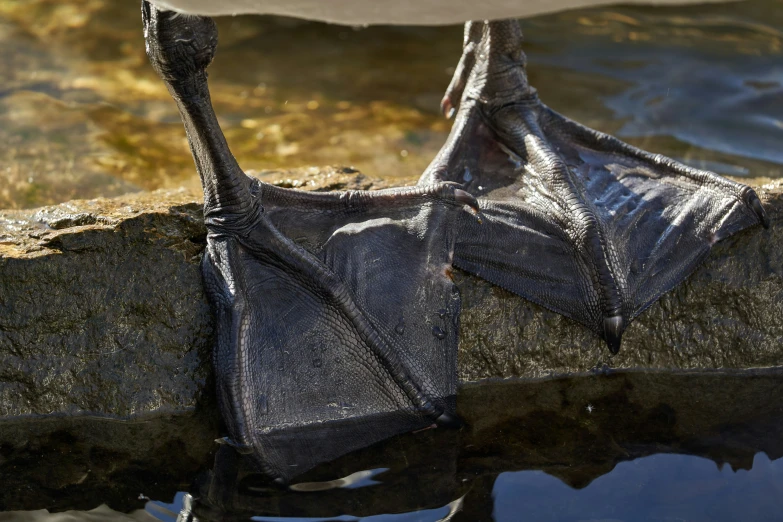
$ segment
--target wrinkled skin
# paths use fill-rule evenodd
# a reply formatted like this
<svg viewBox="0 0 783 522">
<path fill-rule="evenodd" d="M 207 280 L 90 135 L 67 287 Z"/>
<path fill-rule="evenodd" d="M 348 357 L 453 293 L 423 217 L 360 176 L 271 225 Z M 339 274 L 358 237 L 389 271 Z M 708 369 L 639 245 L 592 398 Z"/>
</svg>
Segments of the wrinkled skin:
<svg viewBox="0 0 783 522">
<path fill-rule="evenodd" d="M 368 192 L 307 194 L 263 184 L 245 175 L 231 155 L 211 106 L 205 72 L 217 45 L 217 34 L 213 20 L 159 11 L 144 2 L 142 9 L 148 56 L 179 106 L 204 191 L 207 247 L 202 266 L 206 290 L 217 316 L 217 344 L 213 353 L 219 407 L 230 436 L 225 441 L 253 457 L 263 472 L 282 483 L 319 463 L 399 433 L 437 425 L 455 425 L 456 357 L 460 299 L 450 276 L 456 219 L 464 204 L 477 206 L 475 199 L 451 183 Z"/>
<path fill-rule="evenodd" d="M 515 20 L 466 24 L 463 55 L 441 106 L 447 117 L 456 112 L 456 121 L 446 144 L 421 178 L 422 185 L 445 180 L 459 182 L 480 201 L 482 223 L 467 213 L 462 216 L 455 254 L 455 265 L 585 325 L 604 339 L 612 353 L 619 352 L 622 333 L 631 321 L 667 291 L 679 284 L 702 262 L 716 242 L 750 226 L 769 222 L 754 190 L 713 173 L 689 168 L 665 157 L 644 152 L 614 138 L 579 125 L 547 108 L 527 82 L 521 32 Z"/>
<path fill-rule="evenodd" d="M 615 352 L 624 326 L 639 312 L 688 274 L 718 239 L 763 219 L 763 212 L 753 191 L 709 173 L 691 170 L 575 124 L 544 107 L 527 85 L 517 23 L 467 24 L 464 55 L 444 101 L 444 110 L 459 108 L 451 137 L 416 187 L 378 191 L 310 194 L 270 186 L 244 175 L 231 154 L 211 106 L 206 71 L 218 43 L 213 20 L 161 11 L 144 1 L 142 7 L 147 54 L 178 105 L 204 191 L 207 247 L 202 266 L 206 290 L 217 317 L 217 341 L 213 356 L 219 407 L 229 434 L 225 442 L 251 457 L 262 471 L 280 483 L 350 451 L 403 432 L 436 425 L 455 426 L 456 360 L 460 299 L 450 276 L 452 263 L 586 324 L 605 338 Z M 458 182 L 479 196 L 480 205 Z"/>
</svg>

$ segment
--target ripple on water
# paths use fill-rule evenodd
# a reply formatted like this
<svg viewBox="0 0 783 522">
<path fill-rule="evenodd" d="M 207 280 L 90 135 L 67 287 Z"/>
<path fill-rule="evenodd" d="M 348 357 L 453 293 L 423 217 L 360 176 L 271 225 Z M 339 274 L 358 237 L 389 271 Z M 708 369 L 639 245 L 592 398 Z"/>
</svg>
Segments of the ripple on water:
<svg viewBox="0 0 783 522">
<path fill-rule="evenodd" d="M 775 0 L 752 0 L 740 3 L 691 6 L 684 8 L 595 8 L 539 17 L 523 21 L 532 82 L 548 105 L 588 125 L 618 135 L 636 145 L 736 177 L 781 177 L 783 125 L 781 39 L 783 16 Z M 461 28 L 374 27 L 359 29 L 276 18 L 238 17 L 220 19 L 221 49 L 211 71 L 212 96 L 231 146 L 243 167 L 258 170 L 329 164 L 351 165 L 369 175 L 412 184 L 443 143 L 450 124 L 438 115 L 438 103 L 459 56 Z M 67 2 L 36 1 L 0 3 L 0 207 L 31 207 L 76 198 L 116 195 L 137 190 L 182 186 L 199 188 L 175 105 L 146 61 L 136 3 L 101 0 L 71 0 Z"/>
</svg>

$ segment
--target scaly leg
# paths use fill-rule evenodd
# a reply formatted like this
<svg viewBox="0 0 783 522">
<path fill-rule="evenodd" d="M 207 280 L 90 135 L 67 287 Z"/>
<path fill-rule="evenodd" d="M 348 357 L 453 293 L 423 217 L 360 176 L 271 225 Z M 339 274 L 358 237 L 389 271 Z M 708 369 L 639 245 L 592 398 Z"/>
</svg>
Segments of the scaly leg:
<svg viewBox="0 0 783 522">
<path fill-rule="evenodd" d="M 268 186 L 244 174 L 231 154 L 211 106 L 206 71 L 217 45 L 217 31 L 212 19 L 160 11 L 145 1 L 142 8 L 147 54 L 178 105 L 205 194 L 204 213 L 208 231 L 207 246 L 202 265 L 206 291 L 217 316 L 217 341 L 213 354 L 219 407 L 230 436 L 225 441 L 251 456 L 262 470 L 281 484 L 317 464 L 402 432 L 457 423 L 455 412 L 457 331 L 460 308 L 459 295 L 450 277 L 456 219 L 463 205 L 478 207 L 475 199 L 452 182 L 372 192 L 307 194 Z"/>
<path fill-rule="evenodd" d="M 689 168 L 661 155 L 650 154 L 559 115 L 540 102 L 536 92 L 527 82 L 521 32 L 516 20 L 466 24 L 464 53 L 441 106 L 448 117 L 458 108 L 454 125 L 446 144 L 421 178 L 422 185 L 444 180 L 464 183 L 467 190 L 479 198 L 484 224 L 464 213 L 455 251 L 455 265 L 587 326 L 604 339 L 613 354 L 619 351 L 623 331 L 632 320 L 666 292 L 681 282 L 702 262 L 715 242 L 757 223 L 769 226 L 759 199 L 752 189 L 709 172 Z"/>
</svg>

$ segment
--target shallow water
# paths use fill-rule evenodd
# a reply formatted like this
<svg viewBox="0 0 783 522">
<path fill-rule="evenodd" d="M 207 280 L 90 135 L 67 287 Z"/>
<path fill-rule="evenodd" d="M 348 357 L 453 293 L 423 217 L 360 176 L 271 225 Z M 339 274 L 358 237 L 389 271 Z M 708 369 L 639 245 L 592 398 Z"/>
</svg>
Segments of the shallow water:
<svg viewBox="0 0 783 522">
<path fill-rule="evenodd" d="M 0 522 L 85 522 L 95 520 L 176 521 L 193 522 L 357 520 L 397 522 L 553 520 L 572 521 L 775 521 L 783 508 L 783 411 L 777 399 L 783 386 L 782 370 L 763 371 L 685 372 L 599 372 L 589 375 L 532 380 L 510 380 L 463 385 L 457 399 L 458 413 L 466 424 L 459 430 L 434 429 L 400 435 L 322 465 L 296 478 L 288 491 L 271 484 L 229 446 L 212 443 L 219 434 L 208 400 L 196 411 L 124 422 L 103 418 L 23 419 L 0 422 Z"/>
<path fill-rule="evenodd" d="M 545 103 L 584 124 L 615 134 L 632 143 L 723 174 L 744 178 L 773 178 L 783 176 L 783 60 L 783 13 L 777 0 L 751 0 L 747 2 L 679 8 L 600 8 L 539 17 L 523 21 L 531 80 Z M 460 27 L 423 28 L 397 27 L 351 28 L 285 19 L 241 17 L 220 20 L 221 44 L 210 74 L 213 99 L 232 148 L 244 169 L 261 170 L 328 164 L 350 165 L 374 177 L 392 178 L 400 184 L 414 182 L 444 141 L 450 125 L 438 113 L 438 105 L 460 53 Z M 100 0 L 1 0 L 0 15 L 0 208 L 32 207 L 50 203 L 164 187 L 199 187 L 175 106 L 144 55 L 137 2 Z"/>
<path fill-rule="evenodd" d="M 488 505 L 487 520 L 498 522 L 513 522 L 523 520 L 542 522 L 556 521 L 651 522 L 655 521 L 732 522 L 743 520 L 775 520 L 779 518 L 783 504 L 780 495 L 783 490 L 783 458 L 772 460 L 763 452 L 754 456 L 752 468 L 734 470 L 728 465 L 720 466 L 708 459 L 688 455 L 658 454 L 619 464 L 608 474 L 598 478 L 582 489 L 575 489 L 557 478 L 540 471 L 505 472 L 498 475 L 491 487 L 491 501 Z M 438 522 L 457 516 L 464 506 L 464 496 L 444 506 L 403 513 L 389 513 L 359 517 L 347 514 L 325 518 L 301 517 L 255 516 L 246 519 L 258 522 L 309 522 L 326 521 L 355 522 Z M 177 520 L 178 513 L 192 511 L 183 505 L 186 493 L 177 494 L 171 504 L 151 500 L 145 507 L 146 513 L 163 522 L 184 522 L 184 516 Z M 383 484 L 376 481 L 363 487 Z M 377 479 L 382 480 L 383 469 Z"/>
<path fill-rule="evenodd" d="M 783 504 L 780 495 L 783 491 L 783 458 L 772 460 L 763 452 L 754 456 L 752 468 L 733 470 L 729 465 L 719 466 L 707 459 L 688 455 L 658 454 L 619 464 L 608 474 L 598 478 L 583 489 L 575 489 L 557 478 L 540 471 L 504 472 L 497 476 L 491 489 L 491 501 L 486 519 L 498 522 L 512 522 L 523 520 L 542 522 L 556 521 L 649 522 L 655 521 L 732 522 L 743 520 L 776 520 L 780 515 Z M 403 513 L 390 513 L 359 517 L 348 514 L 325 518 L 303 517 L 252 516 L 246 519 L 258 522 L 311 522 L 326 521 L 355 522 L 440 522 L 456 516 L 463 508 L 464 496 L 444 506 Z M 186 493 L 177 494 L 171 504 L 151 500 L 145 507 L 146 513 L 163 522 L 185 522 L 185 516 L 177 517 L 181 512 L 192 512 L 183 503 Z"/>
</svg>

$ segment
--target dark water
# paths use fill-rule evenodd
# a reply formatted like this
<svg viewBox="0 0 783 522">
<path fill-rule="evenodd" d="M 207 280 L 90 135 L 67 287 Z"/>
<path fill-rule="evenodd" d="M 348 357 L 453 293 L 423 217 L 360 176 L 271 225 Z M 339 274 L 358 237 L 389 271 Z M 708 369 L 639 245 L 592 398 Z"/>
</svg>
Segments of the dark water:
<svg viewBox="0 0 783 522">
<path fill-rule="evenodd" d="M 751 0 L 746 2 L 678 8 L 598 8 L 544 16 L 524 21 L 531 80 L 545 103 L 584 124 L 615 134 L 639 146 L 703 167 L 758 183 L 783 175 L 783 14 L 779 0 Z M 436 111 L 459 55 L 462 29 L 455 27 L 431 28 L 387 27 L 354 28 L 261 17 L 239 17 L 220 20 L 220 49 L 211 70 L 212 96 L 231 146 L 244 168 L 257 170 L 328 164 L 351 165 L 374 177 L 392 178 L 399 183 L 413 183 L 444 141 L 450 125 Z M 144 56 L 137 1 L 82 0 L 4 0 L 0 2 L 0 208 L 17 208 L 161 187 L 199 187 L 175 107 Z"/>
<path fill-rule="evenodd" d="M 734 470 L 729 466 L 720 466 L 708 459 L 686 455 L 658 454 L 619 464 L 610 474 L 600 477 L 583 489 L 574 489 L 559 479 L 540 471 L 503 472 L 495 479 L 491 495 L 492 501 L 486 519 L 498 522 L 532 521 L 651 522 L 655 521 L 732 522 L 743 520 L 780 520 L 783 504 L 783 459 L 771 461 L 765 453 L 757 453 L 749 470 Z M 460 512 L 464 499 L 460 498 L 440 508 L 426 509 L 406 513 L 382 514 L 359 517 L 347 514 L 325 518 L 303 517 L 252 516 L 247 519 L 262 522 L 364 521 L 369 522 L 436 522 L 446 520 Z M 156 519 L 166 522 L 184 522 L 184 514 L 177 521 L 177 514 L 191 512 L 183 504 L 186 493 L 178 493 L 172 503 L 153 501 L 146 504 L 145 511 Z M 366 480 L 363 484 L 350 484 L 348 488 L 382 486 L 382 482 Z M 377 479 L 383 478 L 381 469 Z"/>
<path fill-rule="evenodd" d="M 459 430 L 434 429 L 398 436 L 305 472 L 286 491 L 270 483 L 230 447 L 211 442 L 219 436 L 214 420 L 218 414 L 205 405 L 197 412 L 122 422 L 98 418 L 28 420 L 0 423 L 0 518 L 2 522 L 81 522 L 104 520 L 233 522 L 251 521 L 491 521 L 776 521 L 783 512 L 783 372 L 774 370 L 715 372 L 616 372 L 537 380 L 513 380 L 464 385 L 457 399 L 458 413 L 466 424 Z"/>
<path fill-rule="evenodd" d="M 600 477 L 583 489 L 575 489 L 542 471 L 503 472 L 495 479 L 492 490 L 491 517 L 488 511 L 486 519 L 498 522 L 533 521 L 601 521 L 605 522 L 628 521 L 642 522 L 675 521 L 710 522 L 750 520 L 780 520 L 783 504 L 783 459 L 772 461 L 763 453 L 757 453 L 749 470 L 734 470 L 729 466 L 720 466 L 708 459 L 686 455 L 658 454 L 619 464 L 610 474 Z M 348 514 L 328 518 L 255 516 L 248 519 L 260 522 L 313 522 L 326 520 L 380 522 L 434 522 L 446 520 L 460 512 L 464 501 L 462 497 L 445 506 L 405 513 L 381 514 L 359 517 Z M 177 522 L 176 515 L 183 511 L 184 493 L 179 493 L 171 504 L 150 501 L 145 508 L 146 512 L 165 522 Z M 383 482 L 367 481 L 363 484 L 346 487 L 370 487 Z"/>
</svg>

